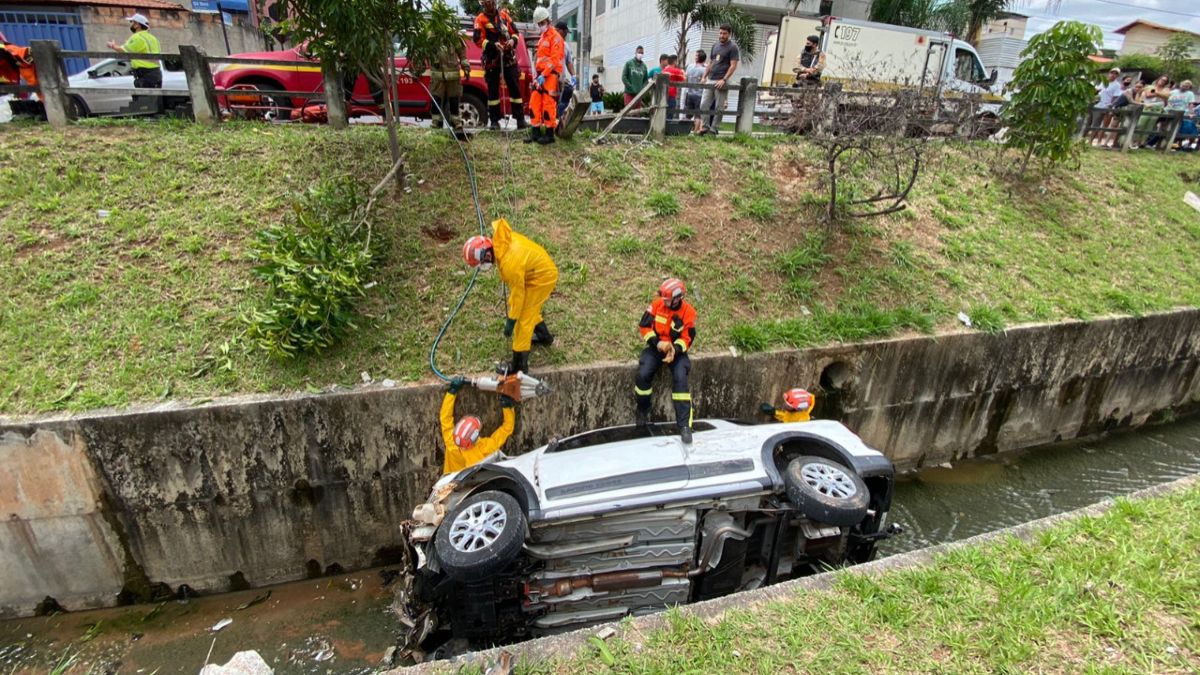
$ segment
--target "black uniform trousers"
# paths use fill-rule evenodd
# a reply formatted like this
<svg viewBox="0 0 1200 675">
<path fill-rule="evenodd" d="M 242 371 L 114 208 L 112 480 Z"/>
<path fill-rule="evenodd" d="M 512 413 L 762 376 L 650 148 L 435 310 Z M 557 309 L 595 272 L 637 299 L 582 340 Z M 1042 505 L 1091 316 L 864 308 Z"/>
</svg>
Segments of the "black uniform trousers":
<svg viewBox="0 0 1200 675">
<path fill-rule="evenodd" d="M 502 76 L 507 87 L 512 116 L 523 120 L 523 101 L 519 84 L 519 67 L 514 63 L 505 63 L 503 67 L 498 64 L 485 70 L 485 80 L 487 85 L 489 98 L 488 105 L 489 117 L 491 122 L 500 122 L 501 116 L 500 84 Z"/>
<path fill-rule="evenodd" d="M 677 424 L 681 428 L 691 428 L 692 418 L 692 406 L 689 388 L 690 360 L 687 354 L 676 347 L 675 357 L 672 363 L 665 364 L 663 354 L 654 346 L 647 346 L 640 355 L 638 372 L 635 383 L 635 389 L 638 410 L 644 412 L 649 410 L 651 403 L 651 387 L 653 379 L 659 368 L 664 365 L 670 368 L 672 376 L 672 401 Z"/>
</svg>

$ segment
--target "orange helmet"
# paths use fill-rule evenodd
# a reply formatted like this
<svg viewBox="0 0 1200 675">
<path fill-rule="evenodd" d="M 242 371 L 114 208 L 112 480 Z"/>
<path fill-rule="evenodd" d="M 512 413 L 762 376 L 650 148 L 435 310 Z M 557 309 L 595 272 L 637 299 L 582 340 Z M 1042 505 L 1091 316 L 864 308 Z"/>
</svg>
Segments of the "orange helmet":
<svg viewBox="0 0 1200 675">
<path fill-rule="evenodd" d="M 459 420 L 454 429 L 453 435 L 454 441 L 460 448 L 467 449 L 473 446 L 479 438 L 482 426 L 480 421 L 477 417 L 471 416 L 466 416 Z"/>
<path fill-rule="evenodd" d="M 677 309 L 680 305 L 686 293 L 686 288 L 684 282 L 676 278 L 669 278 L 660 285 L 659 292 L 660 296 L 670 308 Z"/>
<path fill-rule="evenodd" d="M 809 392 L 802 388 L 793 388 L 784 393 L 784 407 L 792 411 L 810 411 L 815 403 L 815 397 Z"/>
<path fill-rule="evenodd" d="M 488 257 L 489 252 L 493 250 L 493 244 L 491 238 L 481 235 L 477 235 L 468 239 L 463 246 L 463 254 L 464 260 L 469 266 L 474 267 L 478 266 L 482 263 L 491 261 L 484 260 Z"/>
</svg>

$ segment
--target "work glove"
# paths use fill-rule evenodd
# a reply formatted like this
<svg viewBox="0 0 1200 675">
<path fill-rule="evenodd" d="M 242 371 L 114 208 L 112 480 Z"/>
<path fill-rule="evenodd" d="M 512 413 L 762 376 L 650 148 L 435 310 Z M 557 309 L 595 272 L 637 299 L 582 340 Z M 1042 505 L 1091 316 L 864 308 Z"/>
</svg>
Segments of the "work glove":
<svg viewBox="0 0 1200 675">
<path fill-rule="evenodd" d="M 570 76 L 568 81 L 570 85 L 573 89 L 577 87 L 577 80 L 575 76 Z"/>
<path fill-rule="evenodd" d="M 456 375 L 449 381 L 449 392 L 453 394 L 457 394 L 466 381 L 464 377 L 460 375 Z"/>
<path fill-rule="evenodd" d="M 546 79 L 544 75 L 539 75 L 535 81 L 537 86 L 540 88 L 544 86 Z"/>
<path fill-rule="evenodd" d="M 763 414 L 772 415 L 775 413 L 775 407 L 767 403 L 762 403 L 759 409 Z"/>
<path fill-rule="evenodd" d="M 506 319 L 503 330 L 503 335 L 506 337 L 512 337 L 515 326 L 516 321 L 510 318 Z"/>
<path fill-rule="evenodd" d="M 516 406 L 516 401 L 512 398 L 506 395 L 501 395 L 500 399 L 501 407 L 504 408 L 512 408 Z"/>
</svg>

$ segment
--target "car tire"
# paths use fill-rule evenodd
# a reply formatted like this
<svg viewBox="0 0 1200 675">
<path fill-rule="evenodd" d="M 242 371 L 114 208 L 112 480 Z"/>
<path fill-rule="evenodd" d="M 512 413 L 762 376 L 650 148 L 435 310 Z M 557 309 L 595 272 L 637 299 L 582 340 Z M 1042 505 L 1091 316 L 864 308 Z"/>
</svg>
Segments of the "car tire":
<svg viewBox="0 0 1200 675">
<path fill-rule="evenodd" d="M 71 95 L 67 101 L 70 114 L 73 119 L 82 119 L 90 116 L 90 111 L 85 101 L 79 95 Z"/>
<path fill-rule="evenodd" d="M 460 107 L 459 114 L 465 129 L 481 129 L 486 126 L 488 118 L 485 102 L 478 94 L 470 93 L 465 93 L 460 100 Z"/>
<path fill-rule="evenodd" d="M 843 465 L 816 456 L 801 456 L 794 459 L 788 464 L 784 473 L 785 488 L 789 500 L 809 519 L 835 526 L 850 526 L 861 522 L 866 515 L 869 501 L 869 493 L 865 484 L 857 474 Z"/>
<path fill-rule="evenodd" d="M 448 512 L 434 538 L 434 551 L 441 568 L 450 578 L 461 581 L 491 576 L 503 570 L 517 558 L 524 544 L 526 525 L 526 518 L 520 505 L 511 495 L 498 491 L 485 491 L 469 496 Z"/>
</svg>

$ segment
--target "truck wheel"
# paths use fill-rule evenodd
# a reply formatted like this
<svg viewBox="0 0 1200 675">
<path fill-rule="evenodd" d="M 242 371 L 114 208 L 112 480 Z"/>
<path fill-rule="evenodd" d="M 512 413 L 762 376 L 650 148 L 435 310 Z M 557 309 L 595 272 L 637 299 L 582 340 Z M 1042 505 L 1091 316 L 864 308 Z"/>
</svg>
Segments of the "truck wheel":
<svg viewBox="0 0 1200 675">
<path fill-rule="evenodd" d="M 484 100 L 474 93 L 464 93 L 460 100 L 459 113 L 463 123 L 464 128 L 471 129 L 481 129 L 487 124 L 487 109 Z"/>
<path fill-rule="evenodd" d="M 865 517 L 869 501 L 869 492 L 861 478 L 852 471 L 841 465 L 816 456 L 800 456 L 791 461 L 786 468 L 784 476 L 785 487 L 788 498 L 804 515 L 812 520 L 836 526 L 849 526 L 859 523 Z"/>
<path fill-rule="evenodd" d="M 516 559 L 524 544 L 526 519 L 520 505 L 511 495 L 498 491 L 484 491 L 468 497 L 447 514 L 435 536 L 434 543 L 435 554 L 443 570 L 450 578 L 462 581 L 491 576 L 501 571 Z"/>
</svg>

